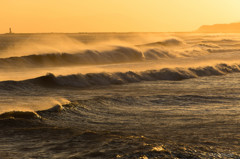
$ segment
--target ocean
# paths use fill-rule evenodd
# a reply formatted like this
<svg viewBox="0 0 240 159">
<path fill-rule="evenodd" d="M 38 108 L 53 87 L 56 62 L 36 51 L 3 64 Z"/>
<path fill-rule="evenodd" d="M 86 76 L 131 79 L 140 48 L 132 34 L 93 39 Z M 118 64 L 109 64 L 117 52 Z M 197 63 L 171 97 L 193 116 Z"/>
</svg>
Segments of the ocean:
<svg viewBox="0 0 240 159">
<path fill-rule="evenodd" d="M 161 158 L 184 159 L 227 158 L 240 159 L 240 34 L 169 33 L 90 33 L 58 34 L 50 33 L 48 34 L 0 34 L 0 159 L 27 159 L 31 158 L 42 159 L 62 159 L 113 158 L 126 159 L 130 158 L 143 159 Z"/>
</svg>

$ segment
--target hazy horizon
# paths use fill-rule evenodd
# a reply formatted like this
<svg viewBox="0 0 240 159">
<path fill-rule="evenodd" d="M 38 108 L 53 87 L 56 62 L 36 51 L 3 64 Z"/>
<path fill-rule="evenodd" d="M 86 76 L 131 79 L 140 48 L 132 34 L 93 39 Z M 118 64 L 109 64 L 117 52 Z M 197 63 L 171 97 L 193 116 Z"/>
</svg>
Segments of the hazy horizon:
<svg viewBox="0 0 240 159">
<path fill-rule="evenodd" d="M 8 32 L 2 33 L 0 33 L 1 34 L 6 34 L 10 33 L 10 29 L 11 29 L 11 33 L 16 34 L 83 34 L 87 33 L 92 34 L 97 33 L 95 34 L 102 33 L 124 33 L 122 34 L 127 33 L 191 33 L 202 32 L 200 29 L 203 27 L 217 27 L 219 25 L 225 25 L 240 24 L 240 22 L 232 22 L 234 23 L 217 24 L 207 25 L 209 24 L 204 24 L 200 26 L 196 29 L 191 31 L 168 31 L 170 32 L 164 31 L 152 31 L 154 32 L 148 31 L 88 31 L 68 32 L 53 32 L 55 31 L 49 32 L 14 32 L 14 28 L 10 27 L 7 29 L 9 29 Z M 211 31 L 207 33 L 214 33 L 216 33 Z M 223 29 L 225 28 L 221 27 L 222 30 L 225 30 Z M 223 32 L 221 33 L 226 33 L 227 32 Z M 202 33 L 206 33 L 206 32 L 202 31 L 204 32 Z M 221 32 L 221 31 L 219 32 L 220 34 Z M 235 29 L 236 31 L 236 28 Z M 234 31 L 233 32 L 234 34 Z"/>
<path fill-rule="evenodd" d="M 88 1 L 78 1 L 74 0 L 64 1 L 58 1 L 54 0 L 50 1 L 43 0 L 39 1 L 22 0 L 22 1 L 13 0 L 9 1 L 4 1 L 0 2 L 1 7 L 1 20 L 0 33 L 7 33 L 10 26 L 15 33 L 43 33 L 56 32 L 60 33 L 93 32 L 189 32 L 197 30 L 202 25 L 222 24 L 237 22 L 240 20 L 240 14 L 238 14 L 238 7 L 240 2 L 235 0 L 223 1 L 211 0 L 213 1 L 204 0 L 200 1 L 194 0 L 190 1 L 188 0 L 180 1 L 176 0 L 162 1 L 153 0 L 147 1 L 140 1 L 135 0 L 129 1 L 124 0 L 108 1 L 109 0 L 101 1 L 96 0 Z"/>
</svg>

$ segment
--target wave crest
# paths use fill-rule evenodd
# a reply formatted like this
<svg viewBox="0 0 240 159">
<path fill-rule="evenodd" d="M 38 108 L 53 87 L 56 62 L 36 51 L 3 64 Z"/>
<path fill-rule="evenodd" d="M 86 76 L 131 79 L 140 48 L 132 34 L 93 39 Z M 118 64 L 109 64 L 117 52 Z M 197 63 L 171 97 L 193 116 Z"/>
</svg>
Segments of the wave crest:
<svg viewBox="0 0 240 159">
<path fill-rule="evenodd" d="M 146 47 L 150 47 L 165 46 L 178 46 L 183 44 L 185 43 L 181 40 L 176 38 L 169 38 L 171 39 L 162 40 L 164 41 L 159 41 L 151 43 L 141 44 L 143 45 L 137 45 L 139 46 Z"/>
<path fill-rule="evenodd" d="M 0 114 L 0 119 L 10 119 L 8 118 L 13 119 L 11 118 L 16 119 L 42 119 L 40 115 L 39 116 L 36 112 L 28 111 L 10 111 L 12 112 L 7 112 Z"/>
<path fill-rule="evenodd" d="M 47 87 L 65 87 L 63 86 L 72 87 L 85 87 L 96 86 L 116 84 L 121 84 L 137 82 L 144 81 L 169 80 L 175 81 L 187 79 L 200 77 L 204 76 L 223 75 L 229 73 L 240 72 L 239 65 L 235 64 L 236 65 L 228 65 L 223 63 L 213 66 L 209 66 L 193 68 L 165 68 L 158 70 L 150 70 L 139 72 L 134 72 L 130 71 L 126 72 L 104 73 L 96 73 L 80 74 L 76 74 L 64 76 L 57 76 L 50 74 L 33 79 L 23 81 L 31 84 L 35 84 Z"/>
</svg>

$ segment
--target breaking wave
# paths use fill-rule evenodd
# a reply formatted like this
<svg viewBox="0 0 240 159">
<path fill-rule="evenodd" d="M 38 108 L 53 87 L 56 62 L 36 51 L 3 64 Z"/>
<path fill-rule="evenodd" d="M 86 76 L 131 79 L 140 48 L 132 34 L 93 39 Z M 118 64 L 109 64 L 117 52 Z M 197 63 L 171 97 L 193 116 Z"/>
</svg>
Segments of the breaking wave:
<svg viewBox="0 0 240 159">
<path fill-rule="evenodd" d="M 221 39 L 217 40 L 205 40 L 201 41 L 204 43 L 226 43 L 239 42 L 237 40 L 231 39 Z"/>
<path fill-rule="evenodd" d="M 137 49 L 132 48 L 128 47 L 119 47 L 115 49 L 116 50 L 100 52 L 96 50 L 87 50 L 81 53 L 72 54 L 68 53 L 56 53 L 50 54 L 34 55 L 22 56 L 20 57 L 0 58 L 0 68 L 6 68 L 29 67 L 58 67 L 63 66 L 86 65 L 92 65 L 111 64 L 120 63 L 141 62 L 147 60 L 157 60 L 165 58 L 189 57 L 196 56 L 200 56 L 206 54 L 206 51 L 196 49 L 180 51 L 174 51 L 161 48 L 152 48 L 148 49 L 143 52 Z M 214 50 L 207 50 L 210 52 L 214 52 Z"/>
<path fill-rule="evenodd" d="M 44 76 L 17 82 L 9 81 L 1 82 L 0 85 L 1 89 L 15 89 L 15 87 L 22 87 L 25 85 L 35 85 L 47 87 L 77 87 L 84 88 L 94 86 L 100 86 L 116 84 L 122 84 L 138 82 L 145 81 L 168 80 L 175 81 L 206 76 L 210 76 L 223 75 L 229 73 L 240 72 L 240 65 L 236 64 L 230 65 L 222 63 L 223 64 L 218 64 L 214 66 L 210 66 L 191 68 L 165 68 L 158 70 L 150 70 L 139 72 L 127 71 L 129 72 L 99 73 L 77 74 L 62 76 L 56 76 L 50 73 Z"/>
<path fill-rule="evenodd" d="M 43 119 L 41 115 L 43 114 L 52 113 L 56 113 L 61 112 L 65 108 L 61 105 L 58 104 L 50 108 L 45 110 L 33 111 L 8 111 L 0 114 L 0 119 L 28 119 L 28 120 L 31 119 L 38 119 L 42 120 Z"/>
<path fill-rule="evenodd" d="M 85 65 L 94 65 L 109 64 L 120 63 L 139 62 L 147 60 L 156 60 L 164 58 L 188 57 L 193 56 L 201 56 L 212 51 L 206 51 L 202 46 L 206 46 L 211 47 L 206 44 L 200 44 L 202 45 L 191 48 L 187 47 L 179 48 L 173 48 L 170 46 L 180 46 L 184 44 L 183 40 L 171 38 L 161 41 L 139 45 L 126 46 L 124 45 L 110 46 L 106 48 L 101 50 L 95 49 L 76 50 L 72 52 L 48 52 L 40 54 L 33 54 L 21 56 L 16 56 L 4 58 L 0 58 L 0 68 L 5 68 L 28 67 L 57 67 L 62 66 Z"/>
<path fill-rule="evenodd" d="M 208 49 L 206 50 L 210 53 L 222 53 L 235 52 L 239 52 L 240 50 L 240 49 Z"/>
<path fill-rule="evenodd" d="M 220 46 L 216 44 L 208 43 L 201 43 L 197 44 L 198 46 L 208 48 L 220 48 Z"/>
<path fill-rule="evenodd" d="M 145 50 L 143 54 L 144 54 L 144 59 L 147 60 L 157 60 L 167 58 L 175 58 L 190 57 L 201 56 L 206 54 L 210 52 L 208 52 L 202 49 L 196 48 L 189 49 L 177 50 L 169 50 L 162 48 L 150 48 L 146 50 Z"/>
<path fill-rule="evenodd" d="M 150 47 L 163 46 L 178 46 L 184 44 L 184 42 L 182 40 L 174 38 L 170 38 L 172 39 L 168 39 L 161 41 L 159 41 L 151 43 L 150 43 L 139 45 L 136 46 Z"/>
<path fill-rule="evenodd" d="M 36 112 L 24 111 L 10 111 L 12 112 L 7 112 L 0 114 L 0 119 L 41 119 L 41 115 L 40 117 Z"/>
<path fill-rule="evenodd" d="M 1 67 L 9 67 L 14 66 L 12 67 L 25 66 L 27 67 L 32 66 L 40 67 L 43 66 L 56 66 L 77 65 L 98 64 L 104 64 L 115 63 L 128 62 L 139 61 L 143 60 L 143 56 L 142 52 L 136 49 L 128 47 L 122 47 L 118 46 L 120 47 L 116 47 L 112 50 L 108 51 L 102 51 L 102 52 L 95 50 L 86 50 L 82 52 L 73 54 L 65 53 L 42 54 L 38 55 L 32 55 L 17 57 L 4 58 L 0 59 L 0 63 Z"/>
</svg>

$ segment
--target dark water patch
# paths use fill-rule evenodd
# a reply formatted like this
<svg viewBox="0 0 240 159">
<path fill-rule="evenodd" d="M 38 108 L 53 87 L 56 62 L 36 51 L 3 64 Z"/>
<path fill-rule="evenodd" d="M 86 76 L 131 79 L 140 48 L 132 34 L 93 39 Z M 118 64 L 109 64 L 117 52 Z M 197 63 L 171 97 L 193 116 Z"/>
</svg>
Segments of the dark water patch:
<svg viewBox="0 0 240 159">
<path fill-rule="evenodd" d="M 156 106 L 152 114 L 146 111 L 151 108 L 147 102 L 152 98 L 165 98 L 168 96 L 154 96 L 136 97 L 132 96 L 110 97 L 104 97 L 100 96 L 92 99 L 79 100 L 63 106 L 64 110 L 59 112 L 49 110 L 37 112 L 46 120 L 36 122 L 28 119 L 5 119 L 19 126 L 15 126 L 2 127 L 0 142 L 0 147 L 7 151 L 13 151 L 13 153 L 24 158 L 81 158 L 138 158 L 142 157 L 155 158 L 210 158 L 218 155 L 227 156 L 232 156 L 232 158 L 238 158 L 237 150 L 239 149 L 237 136 L 238 132 L 237 122 L 235 123 L 231 120 L 227 120 L 225 115 L 222 120 L 211 122 L 211 119 L 218 119 L 219 114 L 215 114 L 214 118 L 211 114 L 204 115 L 188 114 L 166 112 L 166 110 L 161 110 L 166 114 L 159 114 Z M 192 99 L 205 100 L 211 99 L 211 96 L 189 95 L 183 95 L 175 98 L 190 100 Z M 221 98 L 221 96 L 214 96 L 213 98 Z M 144 109 L 141 108 L 144 106 L 149 106 Z M 210 120 L 205 120 L 206 116 Z M 167 124 L 163 123 L 168 120 Z M 231 146 L 231 150 L 227 149 Z"/>
<path fill-rule="evenodd" d="M 17 128 L 21 128 L 36 127 L 41 126 L 43 124 L 41 120 L 33 120 L 25 119 L 17 118 L 19 119 L 14 118 L 16 119 L 11 118 L 7 118 L 5 119 L 0 119 L 0 125 L 3 131 L 5 130 L 3 129 L 13 128 L 13 129 Z"/>
<path fill-rule="evenodd" d="M 199 145 L 184 144 L 168 141 L 170 142 L 164 142 L 160 140 L 146 137 L 142 136 L 132 135 L 124 133 L 104 132 L 71 132 L 71 130 L 57 129 L 48 129 L 44 128 L 46 129 L 42 129 L 41 136 L 37 136 L 36 131 L 32 130 L 28 133 L 24 134 L 19 133 L 16 137 L 25 138 L 26 141 L 33 141 L 23 144 L 20 140 L 16 140 L 15 143 L 18 143 L 18 146 L 14 146 L 15 150 L 10 154 L 5 154 L 5 156 L 14 157 L 15 154 L 17 154 L 23 158 L 47 158 L 45 157 L 58 158 L 123 158 L 121 159 L 130 158 L 191 158 L 195 159 L 200 158 L 215 158 L 230 157 L 235 159 L 239 158 L 239 155 L 235 153 L 213 148 L 211 145 L 205 145 L 197 144 Z M 36 142 L 41 141 L 42 142 L 37 145 Z"/>
</svg>

